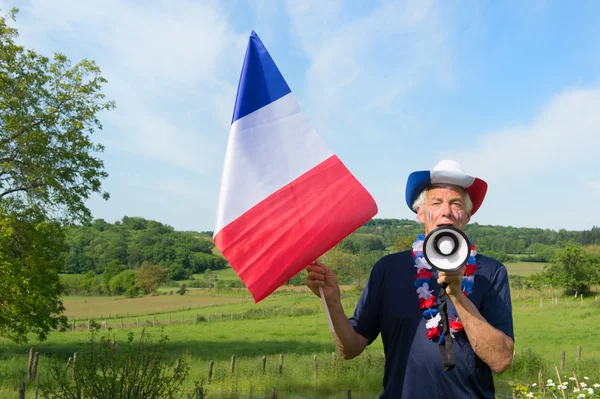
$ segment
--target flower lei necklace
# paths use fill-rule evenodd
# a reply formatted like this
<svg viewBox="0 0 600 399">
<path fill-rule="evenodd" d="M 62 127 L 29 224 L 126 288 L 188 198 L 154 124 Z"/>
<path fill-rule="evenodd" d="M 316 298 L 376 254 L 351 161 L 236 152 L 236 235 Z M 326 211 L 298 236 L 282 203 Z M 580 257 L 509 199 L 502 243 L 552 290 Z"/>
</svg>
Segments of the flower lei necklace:
<svg viewBox="0 0 600 399">
<path fill-rule="evenodd" d="M 423 246 L 425 235 L 421 233 L 412 245 L 413 249 L 412 253 L 417 271 L 414 284 L 419 298 L 420 308 L 424 309 L 422 316 L 427 320 L 426 325 L 427 330 L 426 337 L 432 340 L 438 339 L 437 343 L 441 345 L 444 341 L 444 335 L 442 331 L 441 316 L 437 307 L 436 301 L 437 297 L 432 294 L 433 290 L 429 290 L 432 276 L 431 267 L 423 256 Z M 461 286 L 464 295 L 467 296 L 472 293 L 474 282 L 474 274 L 477 268 L 476 259 L 477 254 L 475 245 L 471 244 L 469 257 Z M 450 332 L 453 338 L 455 333 L 462 331 L 463 327 L 456 314 L 453 308 L 455 319 L 449 322 Z"/>
</svg>

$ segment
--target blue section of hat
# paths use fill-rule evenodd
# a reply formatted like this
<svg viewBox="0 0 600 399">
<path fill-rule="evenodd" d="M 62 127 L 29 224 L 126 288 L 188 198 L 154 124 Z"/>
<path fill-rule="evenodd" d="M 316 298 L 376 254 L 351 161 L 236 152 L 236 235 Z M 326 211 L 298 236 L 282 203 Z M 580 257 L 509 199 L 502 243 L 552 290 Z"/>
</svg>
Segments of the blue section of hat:
<svg viewBox="0 0 600 399">
<path fill-rule="evenodd" d="M 418 171 L 410 174 L 408 178 L 406 189 L 406 203 L 411 210 L 414 202 L 422 191 L 430 184 L 431 180 L 431 176 L 430 171 Z"/>
<path fill-rule="evenodd" d="M 291 92 L 291 91 L 276 65 L 260 39 L 253 30 L 250 36 L 242 70 L 232 119 L 232 123 L 241 118 L 277 100 Z"/>
</svg>

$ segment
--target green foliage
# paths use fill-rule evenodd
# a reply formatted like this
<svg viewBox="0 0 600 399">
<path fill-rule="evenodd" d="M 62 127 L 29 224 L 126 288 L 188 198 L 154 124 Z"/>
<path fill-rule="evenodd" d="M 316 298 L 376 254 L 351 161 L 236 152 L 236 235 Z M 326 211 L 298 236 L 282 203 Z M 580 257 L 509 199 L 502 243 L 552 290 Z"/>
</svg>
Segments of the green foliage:
<svg viewBox="0 0 600 399">
<path fill-rule="evenodd" d="M 79 353 L 72 372 L 65 373 L 64 363 L 55 362 L 50 370 L 50 380 L 42 385 L 42 393 L 45 398 L 52 399 L 104 398 L 118 399 L 133 398 L 158 399 L 180 398 L 182 394 L 182 387 L 189 373 L 189 368 L 186 357 L 180 358 L 173 366 L 167 362 L 167 347 L 168 337 L 161 332 L 158 342 L 154 343 L 145 331 L 141 332 L 139 341 L 134 342 L 134 334 L 130 332 L 125 343 L 118 345 L 115 335 L 100 336 L 99 340 L 95 328 L 91 333 L 88 345 Z"/>
<path fill-rule="evenodd" d="M 146 261 L 135 273 L 135 283 L 136 287 L 140 288 L 147 294 L 151 293 L 156 292 L 159 286 L 166 278 L 166 271 L 162 266 L 153 264 Z"/>
<path fill-rule="evenodd" d="M 18 215 L 0 206 L 0 336 L 19 342 L 27 342 L 27 332 L 34 332 L 39 340 L 44 340 L 50 331 L 66 325 L 66 318 L 61 315 L 64 309 L 60 298 L 61 288 L 58 273 L 62 266 L 60 255 L 65 249 L 62 231 L 58 223 L 48 222 L 39 212 L 25 211 Z"/>
<path fill-rule="evenodd" d="M 92 223 L 81 226 L 71 226 L 66 229 L 66 236 L 69 252 L 65 257 L 65 271 L 69 273 L 84 273 L 91 270 L 97 273 L 104 273 L 111 264 L 120 264 L 127 268 L 137 268 L 144 262 L 159 264 L 172 270 L 171 274 L 185 280 L 193 272 L 202 272 L 207 268 L 218 270 L 226 267 L 227 263 L 224 258 L 212 255 L 214 245 L 211 238 L 202 233 L 176 231 L 171 227 L 155 221 L 124 216 L 121 221 L 111 224 L 99 218 Z"/>
<path fill-rule="evenodd" d="M 416 235 L 414 235 L 409 236 L 398 236 L 394 242 L 392 249 L 396 252 L 401 252 L 412 249 L 412 245 L 416 239 Z"/>
<path fill-rule="evenodd" d="M 559 287 L 563 287 L 566 295 L 579 294 L 588 295 L 592 284 L 598 282 L 600 274 L 600 261 L 598 257 L 591 256 L 585 251 L 581 245 L 570 243 L 564 248 L 558 251 L 554 259 L 545 269 L 544 274 L 549 281 L 554 285 Z"/>
<path fill-rule="evenodd" d="M 129 297 L 133 297 L 137 296 L 137 291 L 135 285 L 135 271 L 131 270 L 124 270 L 110 279 L 109 284 L 109 288 L 111 293 L 117 295 L 121 295 L 127 293 Z M 135 295 L 131 296 L 135 291 Z"/>
<path fill-rule="evenodd" d="M 44 339 L 49 331 L 64 324 L 66 320 L 61 314 L 63 310 L 60 294 L 61 288 L 58 275 L 64 264 L 63 254 L 66 250 L 60 224 L 89 221 L 91 214 L 85 203 L 93 193 L 99 193 L 108 200 L 108 194 L 101 191 L 101 182 L 107 175 L 102 161 L 93 155 L 103 151 L 103 147 L 91 141 L 91 135 L 102 127 L 96 115 L 114 107 L 113 103 L 105 100 L 101 90 L 106 81 L 96 63 L 84 59 L 73 65 L 65 55 L 57 53 L 51 59 L 16 44 L 17 30 L 8 25 L 9 20 L 15 21 L 17 9 L 12 9 L 7 16 L 0 16 L 0 226 L 0 335 L 18 341 L 25 341 L 27 332 L 35 332 L 39 339 Z"/>
<path fill-rule="evenodd" d="M 97 65 L 93 61 L 83 60 L 74 65 L 64 54 L 56 53 L 51 59 L 14 43 L 18 35 L 17 30 L 7 25 L 7 18 L 14 20 L 18 10 L 14 9 L 5 17 L 0 17 L 0 109 L 0 198 L 5 209 L 9 211 L 18 211 L 24 208 L 34 208 L 47 218 L 66 223 L 88 220 L 92 217 L 85 201 L 94 193 L 101 193 L 106 200 L 109 194 L 101 192 L 101 181 L 107 176 L 102 160 L 92 155 L 103 151 L 103 146 L 93 143 L 89 137 L 102 126 L 96 115 L 114 107 L 114 103 L 106 100 L 101 90 L 106 81 Z"/>
<path fill-rule="evenodd" d="M 180 287 L 177 292 L 180 295 L 185 295 L 186 291 L 187 293 L 186 285 L 182 283 Z"/>
</svg>

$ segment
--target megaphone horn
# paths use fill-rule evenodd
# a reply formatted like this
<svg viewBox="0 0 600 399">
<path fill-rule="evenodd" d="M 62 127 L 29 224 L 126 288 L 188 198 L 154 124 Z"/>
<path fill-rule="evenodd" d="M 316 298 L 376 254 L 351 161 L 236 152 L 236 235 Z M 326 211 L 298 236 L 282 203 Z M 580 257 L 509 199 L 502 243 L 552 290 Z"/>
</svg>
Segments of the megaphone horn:
<svg viewBox="0 0 600 399">
<path fill-rule="evenodd" d="M 423 254 L 428 263 L 433 267 L 440 271 L 454 271 L 465 265 L 468 261 L 470 253 L 470 247 L 468 238 L 464 232 L 452 226 L 440 226 L 429 233 L 424 240 L 423 249 Z"/>
</svg>

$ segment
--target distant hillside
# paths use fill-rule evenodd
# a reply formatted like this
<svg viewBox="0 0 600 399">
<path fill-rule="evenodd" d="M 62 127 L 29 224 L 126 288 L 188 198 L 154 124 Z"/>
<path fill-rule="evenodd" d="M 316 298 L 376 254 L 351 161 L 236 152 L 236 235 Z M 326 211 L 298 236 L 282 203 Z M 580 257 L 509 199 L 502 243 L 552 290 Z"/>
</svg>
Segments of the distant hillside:
<svg viewBox="0 0 600 399">
<path fill-rule="evenodd" d="M 228 265 L 223 257 L 213 254 L 214 244 L 212 240 L 212 232 L 175 231 L 172 227 L 158 222 L 137 217 L 125 217 L 111 225 L 100 218 L 87 226 L 72 226 L 66 228 L 66 240 L 69 250 L 65 258 L 65 273 L 84 273 L 91 271 L 102 274 L 108 264 L 116 262 L 129 268 L 138 268 L 144 261 L 160 265 L 170 269 L 180 269 L 182 274 L 202 273 L 208 268 L 215 270 L 224 268 Z"/>
</svg>

